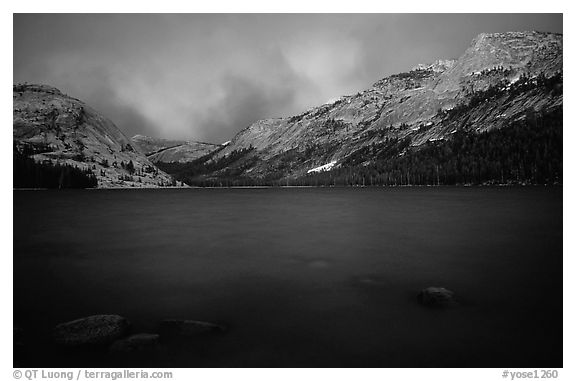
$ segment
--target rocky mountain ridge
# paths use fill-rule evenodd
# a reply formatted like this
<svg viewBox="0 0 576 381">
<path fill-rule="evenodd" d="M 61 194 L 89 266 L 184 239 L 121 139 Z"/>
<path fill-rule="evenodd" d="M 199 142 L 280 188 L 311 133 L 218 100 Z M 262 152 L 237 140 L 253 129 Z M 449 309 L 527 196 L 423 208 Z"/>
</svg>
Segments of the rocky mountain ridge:
<svg viewBox="0 0 576 381">
<path fill-rule="evenodd" d="M 344 127 L 328 137 L 338 139 L 344 136 L 348 141 L 358 137 L 359 133 L 385 127 L 405 131 L 433 121 L 439 109 L 448 110 L 454 107 L 471 92 L 485 90 L 503 80 L 514 82 L 523 74 L 534 77 L 541 73 L 549 77 L 562 70 L 562 35 L 536 32 L 512 32 L 479 35 L 457 61 L 447 61 L 442 65 L 438 64 L 424 65 L 410 72 L 393 75 L 376 82 L 371 88 L 351 96 L 344 96 L 332 104 L 323 105 L 294 117 L 258 121 L 237 135 L 220 155 L 224 155 L 238 148 L 248 148 L 250 144 L 267 157 L 285 149 L 295 148 L 302 140 L 323 142 L 327 141 L 317 123 L 333 119 Z M 443 134 L 438 132 L 429 138 L 440 138 Z"/>
<path fill-rule="evenodd" d="M 211 153 L 223 147 L 223 145 L 194 141 L 172 140 L 155 138 L 142 135 L 134 135 L 131 139 L 134 144 L 140 151 L 146 155 L 148 159 L 154 163 L 159 162 L 189 162 Z"/>
<path fill-rule="evenodd" d="M 83 171 L 90 172 L 96 177 L 98 188 L 131 187 L 154 187 L 174 185 L 175 183 L 171 176 L 158 169 L 154 164 L 135 148 L 131 140 L 125 136 L 119 128 L 82 101 L 64 94 L 59 90 L 51 86 L 32 84 L 15 84 L 13 88 L 13 135 L 15 155 L 32 157 L 36 163 L 69 168 L 77 168 Z"/>
<path fill-rule="evenodd" d="M 210 164 L 211 172 L 195 171 L 201 175 L 187 177 L 209 184 L 225 184 L 236 179 L 248 179 L 250 183 L 290 182 L 306 176 L 312 170 L 323 167 L 326 171 L 340 168 L 354 153 L 366 151 L 364 161 L 366 165 L 377 162 L 377 153 L 389 140 L 399 140 L 406 146 L 397 153 L 401 155 L 430 143 L 449 140 L 456 133 L 478 134 L 497 130 L 526 119 L 527 112 L 541 115 L 562 108 L 562 34 L 537 32 L 511 32 L 507 33 L 481 34 L 474 39 L 468 49 L 456 60 L 440 60 L 431 64 L 415 66 L 410 72 L 395 74 L 378 81 L 370 88 L 354 95 L 344 96 L 333 103 L 319 106 L 292 117 L 260 120 L 240 131 L 227 146 L 204 158 L 206 164 Z M 178 167 L 179 174 L 186 172 L 184 167 Z M 172 171 L 177 168 L 163 168 Z M 367 147 L 375 147 L 371 152 Z M 238 159 L 230 161 L 231 156 Z M 217 164 L 226 162 L 225 166 Z"/>
</svg>

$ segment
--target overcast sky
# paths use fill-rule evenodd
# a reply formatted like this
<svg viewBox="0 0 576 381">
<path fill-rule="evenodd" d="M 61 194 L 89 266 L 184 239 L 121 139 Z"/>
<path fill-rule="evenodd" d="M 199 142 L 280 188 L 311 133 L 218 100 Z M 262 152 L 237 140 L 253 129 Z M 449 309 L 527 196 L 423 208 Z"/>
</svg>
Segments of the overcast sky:
<svg viewBox="0 0 576 381">
<path fill-rule="evenodd" d="M 129 136 L 139 133 L 159 137 L 208 141 L 218 143 L 231 139 L 238 131 L 259 119 L 293 115 L 341 96 L 363 90 L 379 79 L 391 74 L 408 70 L 419 63 L 460 56 L 478 33 L 532 30 L 562 32 L 562 16 L 529 14 L 416 15 L 388 14 L 277 15 L 251 14 L 129 15 L 27 14 L 14 16 L 14 82 L 44 83 L 57 87 L 64 92 L 84 101 L 109 118 Z"/>
</svg>

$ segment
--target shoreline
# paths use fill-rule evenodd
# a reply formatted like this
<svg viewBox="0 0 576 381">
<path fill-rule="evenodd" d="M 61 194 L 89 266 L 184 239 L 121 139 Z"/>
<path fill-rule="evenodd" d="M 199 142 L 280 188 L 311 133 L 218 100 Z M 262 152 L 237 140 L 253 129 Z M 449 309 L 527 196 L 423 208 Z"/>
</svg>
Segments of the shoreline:
<svg viewBox="0 0 576 381">
<path fill-rule="evenodd" d="M 12 191 L 52 191 L 56 190 L 61 191 L 71 190 L 94 191 L 123 190 L 146 190 L 167 189 L 171 190 L 226 189 L 274 189 L 297 188 L 308 188 L 329 189 L 336 188 L 340 189 L 347 188 L 431 188 L 441 188 L 445 187 L 458 188 L 490 188 L 513 187 L 563 187 L 563 184 L 558 184 L 463 184 L 441 185 L 383 185 L 361 186 L 344 186 L 342 185 L 332 186 L 246 186 L 210 187 L 196 187 L 192 186 L 184 187 L 122 187 L 100 188 L 66 188 L 62 189 L 50 188 L 13 188 Z"/>
</svg>

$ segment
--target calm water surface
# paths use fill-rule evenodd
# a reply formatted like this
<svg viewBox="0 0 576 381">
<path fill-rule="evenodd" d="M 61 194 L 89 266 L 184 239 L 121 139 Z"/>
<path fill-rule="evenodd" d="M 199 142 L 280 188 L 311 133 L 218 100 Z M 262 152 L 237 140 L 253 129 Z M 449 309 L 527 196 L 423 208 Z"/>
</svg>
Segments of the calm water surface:
<svg viewBox="0 0 576 381">
<path fill-rule="evenodd" d="M 135 332 L 153 332 L 161 319 L 176 318 L 212 321 L 226 324 L 230 331 L 150 355 L 145 360 L 131 359 L 133 366 L 220 367 L 350 367 L 562 367 L 562 188 L 444 188 L 319 189 L 315 188 L 56 191 L 14 191 L 14 319 L 37 343 L 15 357 L 16 366 L 127 365 L 120 360 L 99 356 L 79 357 L 48 349 L 45 334 L 55 324 L 92 314 L 113 313 L 128 317 Z M 460 306 L 447 310 L 430 310 L 415 303 L 417 291 L 428 286 L 444 286 L 455 291 Z"/>
</svg>

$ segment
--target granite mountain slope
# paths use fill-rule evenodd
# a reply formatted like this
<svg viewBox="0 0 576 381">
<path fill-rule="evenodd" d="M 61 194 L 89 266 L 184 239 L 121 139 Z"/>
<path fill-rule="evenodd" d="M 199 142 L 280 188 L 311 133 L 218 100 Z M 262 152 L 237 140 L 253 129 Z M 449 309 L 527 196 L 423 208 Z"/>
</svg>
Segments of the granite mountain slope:
<svg viewBox="0 0 576 381">
<path fill-rule="evenodd" d="M 147 157 L 151 162 L 179 162 L 183 163 L 193 161 L 199 158 L 222 148 L 223 145 L 193 141 L 172 140 L 155 138 L 142 135 L 136 135 L 131 138 L 134 145 L 140 149 Z"/>
<path fill-rule="evenodd" d="M 93 172 L 96 177 L 99 188 L 128 187 L 153 187 L 173 185 L 175 183 L 171 176 L 160 170 L 140 152 L 135 148 L 131 140 L 124 135 L 121 130 L 82 101 L 64 94 L 56 88 L 44 85 L 28 84 L 13 85 L 13 137 L 15 154 L 24 152 L 39 163 L 49 163 L 74 167 Z"/>
<path fill-rule="evenodd" d="M 181 179 L 200 185 L 297 183 L 311 174 L 350 167 L 351 160 L 365 166 L 394 159 L 419 150 L 429 145 L 450 141 L 457 134 L 479 134 L 491 132 L 525 121 L 535 115 L 540 118 L 551 113 L 561 113 L 563 101 L 562 88 L 562 34 L 535 32 L 510 32 L 478 35 L 461 57 L 455 60 L 442 60 L 429 64 L 416 66 L 408 72 L 396 74 L 378 81 L 370 88 L 354 95 L 344 96 L 335 102 L 318 106 L 293 117 L 260 120 L 239 132 L 226 147 L 205 156 L 187 169 L 186 165 L 161 166 Z M 395 153 L 386 156 L 381 153 L 395 141 Z M 205 169 L 198 170 L 203 162 Z"/>
</svg>

